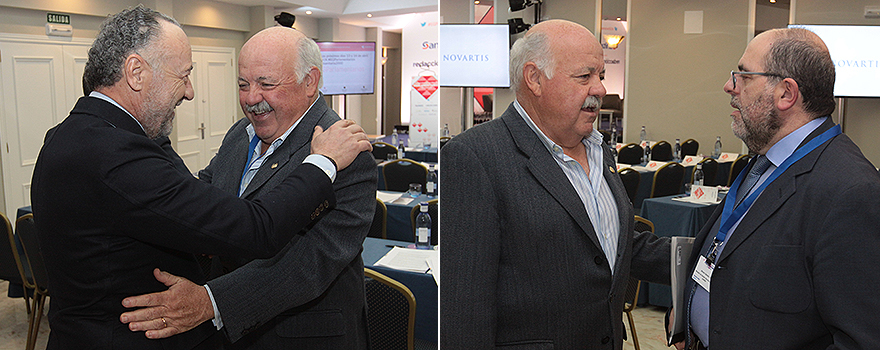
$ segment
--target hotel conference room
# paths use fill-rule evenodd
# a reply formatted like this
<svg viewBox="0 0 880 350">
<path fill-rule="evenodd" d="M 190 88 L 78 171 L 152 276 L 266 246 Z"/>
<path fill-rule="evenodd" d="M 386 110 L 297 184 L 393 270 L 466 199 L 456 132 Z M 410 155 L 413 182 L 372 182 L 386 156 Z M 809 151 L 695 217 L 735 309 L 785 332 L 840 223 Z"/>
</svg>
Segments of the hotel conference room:
<svg viewBox="0 0 880 350">
<path fill-rule="evenodd" d="M 606 94 L 593 127 L 600 132 L 616 157 L 617 169 L 636 214 L 636 228 L 664 237 L 694 237 L 707 222 L 728 189 L 753 155 L 730 129 L 731 100 L 723 87 L 751 39 L 764 31 L 796 25 L 812 26 L 826 41 L 834 59 L 835 45 L 873 48 L 880 28 L 880 5 L 856 0 L 700 0 L 418 0 L 405 2 L 380 0 L 254 0 L 54 1 L 0 0 L 0 139 L 7 149 L 2 155 L 4 210 L 8 243 L 0 244 L 0 289 L 8 294 L 0 299 L 0 349 L 46 349 L 51 329 L 49 318 L 53 293 L 33 227 L 30 194 L 33 169 L 47 130 L 63 121 L 83 94 L 81 78 L 89 48 L 106 16 L 140 4 L 179 20 L 192 46 L 194 99 L 178 106 L 170 143 L 193 175 L 208 165 L 233 123 L 245 116 L 237 102 L 238 61 L 242 46 L 254 34 L 269 26 L 291 26 L 320 44 L 324 63 L 323 100 L 341 118 L 356 121 L 370 138 L 377 176 L 375 213 L 361 253 L 365 272 L 365 317 L 372 349 L 438 349 L 443 342 L 441 306 L 440 267 L 443 220 L 456 220 L 443 216 L 440 148 L 468 129 L 500 117 L 516 97 L 508 85 L 507 49 L 534 24 L 556 18 L 576 22 L 593 32 L 604 50 Z M 673 300 L 669 285 L 631 280 L 622 313 L 625 339 L 613 341 L 624 349 L 670 349 L 663 319 Z M 880 164 L 880 142 L 877 138 L 880 94 L 876 84 L 834 94 L 837 108 L 830 116 L 873 164 Z M 443 56 L 445 51 L 471 44 L 488 51 L 504 53 L 504 62 L 465 75 Z M 880 78 L 877 51 L 866 52 L 874 60 L 864 72 Z M 695 180 L 710 189 L 707 197 L 697 199 Z M 829 25 L 839 26 L 843 33 L 819 32 Z M 207 276 L 211 261 L 197 256 Z M 443 39 L 457 28 L 463 39 Z M 282 13 L 296 16 L 291 24 Z"/>
</svg>

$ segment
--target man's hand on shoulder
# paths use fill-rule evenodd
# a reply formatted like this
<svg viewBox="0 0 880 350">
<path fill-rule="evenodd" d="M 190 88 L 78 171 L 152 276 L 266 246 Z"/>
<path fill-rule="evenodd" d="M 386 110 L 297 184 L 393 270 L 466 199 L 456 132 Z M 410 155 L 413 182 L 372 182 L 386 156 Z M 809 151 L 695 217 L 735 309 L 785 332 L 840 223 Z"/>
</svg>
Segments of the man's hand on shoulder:
<svg viewBox="0 0 880 350">
<path fill-rule="evenodd" d="M 343 169 L 350 165 L 360 152 L 367 151 L 371 151 L 372 147 L 367 136 L 361 127 L 354 122 L 349 120 L 340 120 L 335 123 L 325 131 L 321 126 L 316 125 L 311 144 L 311 153 L 324 155 L 332 160 L 336 165 L 338 171 Z"/>
<path fill-rule="evenodd" d="M 213 307 L 205 287 L 197 285 L 187 279 L 173 275 L 155 268 L 154 275 L 157 280 L 170 288 L 166 291 L 125 298 L 122 303 L 126 308 L 143 307 L 140 309 L 124 313 L 120 317 L 120 321 L 129 325 L 129 329 L 133 331 L 146 331 L 146 337 L 152 339 L 166 338 L 189 330 L 214 317 Z"/>
</svg>

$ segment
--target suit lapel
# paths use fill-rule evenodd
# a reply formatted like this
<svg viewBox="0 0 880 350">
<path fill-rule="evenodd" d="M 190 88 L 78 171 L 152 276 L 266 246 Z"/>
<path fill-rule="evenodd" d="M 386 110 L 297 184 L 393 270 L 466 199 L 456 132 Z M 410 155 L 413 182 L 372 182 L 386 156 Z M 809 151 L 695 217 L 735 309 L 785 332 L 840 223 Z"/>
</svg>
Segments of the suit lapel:
<svg viewBox="0 0 880 350">
<path fill-rule="evenodd" d="M 311 140 L 312 132 L 323 114 L 327 111 L 328 108 L 321 94 L 315 103 L 303 117 L 297 126 L 291 132 L 282 144 L 264 161 L 259 170 L 243 193 L 241 198 L 246 198 L 255 192 L 264 185 L 279 171 L 289 162 L 296 158 L 303 159 L 310 153 L 310 149 L 304 149 L 304 146 L 308 144 Z M 306 153 L 299 157 L 293 157 L 304 150 Z"/>
<path fill-rule="evenodd" d="M 722 261 L 728 256 L 756 231 L 756 229 L 778 211 L 797 190 L 796 181 L 797 177 L 812 170 L 819 156 L 831 141 L 827 141 L 795 163 L 774 181 L 764 189 L 730 237 L 718 261 Z M 802 147 L 805 143 L 834 126 L 830 118 L 805 138 L 798 148 Z"/>
<path fill-rule="evenodd" d="M 535 133 L 526 123 L 511 104 L 502 118 L 519 150 L 529 158 L 528 165 L 529 170 L 541 185 L 552 195 L 577 223 L 595 245 L 602 249 L 584 206 L 573 187 L 564 173 Z"/>
</svg>

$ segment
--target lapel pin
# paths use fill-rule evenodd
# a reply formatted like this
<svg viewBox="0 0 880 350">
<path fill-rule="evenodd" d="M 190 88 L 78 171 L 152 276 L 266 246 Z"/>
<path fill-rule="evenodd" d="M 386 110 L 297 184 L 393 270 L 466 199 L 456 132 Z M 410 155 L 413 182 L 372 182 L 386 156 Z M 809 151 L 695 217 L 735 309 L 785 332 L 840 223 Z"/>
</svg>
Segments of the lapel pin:
<svg viewBox="0 0 880 350">
<path fill-rule="evenodd" d="M 615 173 L 616 173 L 616 171 L 615 167 L 611 166 L 609 166 L 609 168 L 610 172 Z"/>
<path fill-rule="evenodd" d="M 271 169 L 273 169 L 277 168 L 278 164 L 279 163 L 275 163 L 271 165 Z"/>
</svg>

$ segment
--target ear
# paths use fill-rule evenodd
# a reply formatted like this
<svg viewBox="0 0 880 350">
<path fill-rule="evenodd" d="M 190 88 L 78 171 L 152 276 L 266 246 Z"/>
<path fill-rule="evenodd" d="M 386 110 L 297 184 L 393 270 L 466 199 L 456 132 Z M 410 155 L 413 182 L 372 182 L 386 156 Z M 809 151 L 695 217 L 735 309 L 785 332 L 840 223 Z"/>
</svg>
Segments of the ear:
<svg viewBox="0 0 880 350">
<path fill-rule="evenodd" d="M 542 94 L 542 84 L 544 80 L 544 75 L 536 65 L 535 63 L 531 62 L 527 62 L 523 67 L 523 82 L 528 89 L 536 96 L 540 97 Z"/>
<path fill-rule="evenodd" d="M 122 74 L 128 86 L 134 91 L 140 91 L 145 87 L 147 76 L 149 73 L 149 67 L 144 58 L 138 54 L 135 53 L 128 56 L 124 61 Z"/>
<path fill-rule="evenodd" d="M 789 110 L 797 104 L 801 96 L 799 90 L 798 82 L 791 78 L 785 78 L 776 86 L 776 107 L 781 111 Z"/>
<path fill-rule="evenodd" d="M 321 77 L 321 73 L 317 67 L 312 67 L 308 73 L 303 79 L 305 84 L 307 96 L 311 98 L 312 97 L 317 94 L 318 90 L 318 83 Z"/>
</svg>

